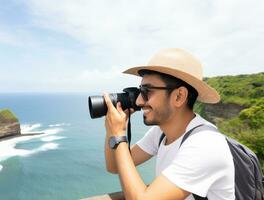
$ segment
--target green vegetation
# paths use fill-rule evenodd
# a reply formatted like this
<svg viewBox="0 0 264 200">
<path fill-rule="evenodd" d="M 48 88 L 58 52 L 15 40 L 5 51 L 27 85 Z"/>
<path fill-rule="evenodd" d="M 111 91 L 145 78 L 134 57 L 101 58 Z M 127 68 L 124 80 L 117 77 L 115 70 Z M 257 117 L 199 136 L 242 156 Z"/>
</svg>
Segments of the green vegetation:
<svg viewBox="0 0 264 200">
<path fill-rule="evenodd" d="M 2 109 L 4 110 L 0 110 L 0 123 L 15 122 L 19 121 L 18 120 L 17 118 L 11 111 L 7 109 Z"/>
<path fill-rule="evenodd" d="M 241 105 L 250 106 L 256 101 L 260 98 L 264 98 L 264 72 L 261 73 L 249 75 L 227 76 L 208 78 L 205 79 L 208 84 L 212 86 L 221 94 L 221 98 L 223 103 L 233 103 Z"/>
<path fill-rule="evenodd" d="M 258 157 L 262 165 L 263 172 L 264 170 L 264 72 L 256 74 L 249 75 L 227 76 L 216 77 L 210 78 L 206 78 L 205 81 L 219 92 L 221 96 L 221 103 L 228 104 L 237 104 L 245 107 L 236 117 L 229 119 L 217 119 L 216 123 L 218 127 L 222 132 L 244 144 L 254 151 Z M 206 118 L 207 118 L 206 114 L 204 111 L 205 104 L 198 103 L 196 106 L 196 111 Z"/>
</svg>

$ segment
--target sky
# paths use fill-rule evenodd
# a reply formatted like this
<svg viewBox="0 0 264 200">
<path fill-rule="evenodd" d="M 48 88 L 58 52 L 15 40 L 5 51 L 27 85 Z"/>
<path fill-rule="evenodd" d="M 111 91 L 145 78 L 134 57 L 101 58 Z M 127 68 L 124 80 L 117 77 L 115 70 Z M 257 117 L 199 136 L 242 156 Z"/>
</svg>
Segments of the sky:
<svg viewBox="0 0 264 200">
<path fill-rule="evenodd" d="M 224 75 L 249 74 L 264 71 L 264 0 L 135 0 L 131 1 L 123 0 L 0 0 L 0 92 L 83 92 L 87 93 L 106 92 L 118 92 L 126 87 L 139 85 L 141 79 L 135 76 L 122 74 L 124 70 L 130 67 L 147 64 L 150 58 L 158 51 L 165 48 L 182 48 L 195 55 L 202 62 L 204 69 L 204 76 L 209 77 Z"/>
</svg>

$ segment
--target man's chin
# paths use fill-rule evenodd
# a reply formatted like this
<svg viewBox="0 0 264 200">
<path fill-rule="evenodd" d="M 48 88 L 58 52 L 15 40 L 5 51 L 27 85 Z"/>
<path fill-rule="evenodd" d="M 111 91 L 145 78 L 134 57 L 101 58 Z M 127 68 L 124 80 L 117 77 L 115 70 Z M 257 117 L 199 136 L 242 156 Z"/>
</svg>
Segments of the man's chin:
<svg viewBox="0 0 264 200">
<path fill-rule="evenodd" d="M 145 125 L 150 126 L 155 125 L 159 125 L 154 121 L 147 120 L 146 116 L 143 115 L 143 120 Z"/>
</svg>

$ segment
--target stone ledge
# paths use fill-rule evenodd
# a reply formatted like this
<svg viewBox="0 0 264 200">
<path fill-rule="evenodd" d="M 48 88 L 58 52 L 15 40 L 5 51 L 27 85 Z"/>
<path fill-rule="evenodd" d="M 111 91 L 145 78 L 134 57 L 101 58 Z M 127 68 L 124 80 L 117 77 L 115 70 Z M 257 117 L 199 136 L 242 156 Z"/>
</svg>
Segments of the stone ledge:
<svg viewBox="0 0 264 200">
<path fill-rule="evenodd" d="M 85 198 L 80 200 L 125 200 L 123 193 L 124 192 L 114 192 L 116 193 L 112 193 L 104 195 L 97 196 Z"/>
</svg>

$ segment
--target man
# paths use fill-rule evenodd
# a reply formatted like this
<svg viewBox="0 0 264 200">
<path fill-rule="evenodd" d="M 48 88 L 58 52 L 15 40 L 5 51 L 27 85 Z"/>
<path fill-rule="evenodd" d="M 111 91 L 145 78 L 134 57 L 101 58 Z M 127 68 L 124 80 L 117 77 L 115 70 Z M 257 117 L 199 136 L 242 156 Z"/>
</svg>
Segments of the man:
<svg viewBox="0 0 264 200">
<path fill-rule="evenodd" d="M 154 125 L 146 134 L 143 138 L 132 147 L 130 152 L 125 138 L 127 119 L 127 111 L 122 110 L 119 102 L 115 108 L 111 102 L 108 95 L 104 95 L 108 110 L 105 121 L 106 132 L 105 151 L 107 170 L 112 173 L 118 173 L 126 200 L 173 200 L 194 199 L 193 195 L 197 195 L 201 197 L 206 197 L 210 200 L 231 200 L 235 199 L 234 182 L 234 166 L 231 153 L 224 136 L 211 130 L 202 131 L 191 136 L 180 146 L 182 139 L 187 132 L 201 124 L 213 125 L 192 111 L 196 99 L 205 103 L 217 103 L 220 99 L 218 93 L 212 88 L 202 81 L 202 67 L 199 61 L 186 51 L 179 49 L 164 49 L 157 53 L 150 61 L 147 66 L 134 67 L 127 70 L 124 73 L 141 76 L 142 78 L 140 89 L 140 93 L 135 103 L 143 109 L 144 124 L 149 125 Z M 156 165 L 156 178 L 148 186 L 143 182 L 135 167 L 154 156 L 157 156 Z M 159 145 L 159 142 L 163 132 L 166 135 Z M 110 139 L 111 147 L 109 145 Z"/>
</svg>

